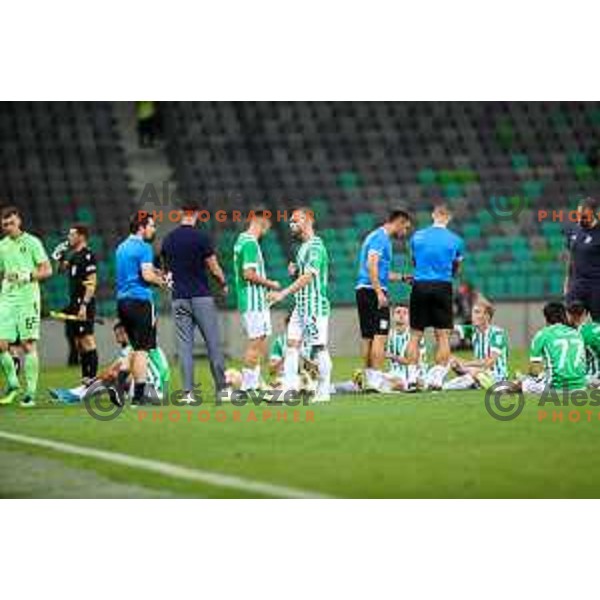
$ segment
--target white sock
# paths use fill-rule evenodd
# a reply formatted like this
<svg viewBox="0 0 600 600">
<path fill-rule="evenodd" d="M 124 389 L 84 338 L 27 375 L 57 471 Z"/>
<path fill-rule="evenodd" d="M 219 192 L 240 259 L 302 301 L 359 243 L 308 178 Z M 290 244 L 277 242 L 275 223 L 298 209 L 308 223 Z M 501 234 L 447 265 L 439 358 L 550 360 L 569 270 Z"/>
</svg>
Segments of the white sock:
<svg viewBox="0 0 600 600">
<path fill-rule="evenodd" d="M 472 376 L 467 374 L 468 375 L 464 375 L 456 377 L 447 382 L 443 386 L 443 390 L 464 390 L 474 388 L 476 383 L 475 380 Z"/>
<path fill-rule="evenodd" d="M 298 371 L 299 367 L 299 349 L 295 347 L 287 347 L 284 360 L 283 375 L 283 386 L 285 389 L 298 390 L 300 386 Z"/>
<path fill-rule="evenodd" d="M 332 363 L 329 351 L 326 349 L 321 351 L 316 355 L 319 373 L 319 381 L 317 389 L 317 396 L 327 396 L 330 394 L 331 382 L 331 377 Z"/>
<path fill-rule="evenodd" d="M 254 389 L 259 389 L 261 386 L 261 369 L 260 365 L 257 365 L 254 369 L 253 373 L 253 377 Z"/>
<path fill-rule="evenodd" d="M 408 365 L 407 373 L 407 383 L 409 386 L 416 385 L 418 379 L 419 369 L 417 365 L 411 365 Z"/>
<path fill-rule="evenodd" d="M 377 388 L 379 384 L 378 371 L 373 369 L 369 368 L 365 370 L 366 388 Z"/>
<path fill-rule="evenodd" d="M 242 391 L 246 391 L 250 389 L 255 389 L 254 378 L 255 373 L 254 369 L 250 369 L 245 367 L 242 370 L 242 380 L 240 388 Z"/>
<path fill-rule="evenodd" d="M 442 387 L 447 374 L 449 370 L 447 366 L 435 365 L 429 372 L 428 377 L 429 385 L 435 387 Z"/>
</svg>

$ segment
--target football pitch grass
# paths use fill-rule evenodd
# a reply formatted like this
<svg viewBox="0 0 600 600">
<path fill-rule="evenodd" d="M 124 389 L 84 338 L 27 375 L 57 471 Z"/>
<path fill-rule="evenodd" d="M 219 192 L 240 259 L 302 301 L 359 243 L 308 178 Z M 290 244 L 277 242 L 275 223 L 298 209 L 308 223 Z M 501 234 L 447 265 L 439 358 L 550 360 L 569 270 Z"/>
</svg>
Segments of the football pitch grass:
<svg viewBox="0 0 600 600">
<path fill-rule="evenodd" d="M 600 424 L 598 408 L 580 408 L 581 420 L 572 423 L 567 416 L 572 408 L 545 406 L 549 416 L 541 421 L 537 398 L 528 397 L 521 416 L 510 422 L 495 421 L 487 412 L 482 391 L 379 395 L 334 395 L 330 404 L 288 407 L 214 405 L 212 397 L 199 407 L 186 408 L 160 407 L 124 410 L 114 421 L 103 422 L 93 419 L 82 406 L 52 406 L 45 391 L 48 387 L 67 387 L 77 383 L 78 369 L 57 368 L 43 371 L 37 408 L 23 409 L 16 406 L 0 407 L 0 497 L 208 497 L 212 498 L 285 497 L 394 498 L 489 498 L 600 497 Z M 354 359 L 335 359 L 335 380 L 348 379 L 359 362 Z M 198 374 L 205 389 L 210 387 L 205 361 L 199 361 Z M 564 414 L 562 422 L 551 418 L 553 409 Z"/>
</svg>

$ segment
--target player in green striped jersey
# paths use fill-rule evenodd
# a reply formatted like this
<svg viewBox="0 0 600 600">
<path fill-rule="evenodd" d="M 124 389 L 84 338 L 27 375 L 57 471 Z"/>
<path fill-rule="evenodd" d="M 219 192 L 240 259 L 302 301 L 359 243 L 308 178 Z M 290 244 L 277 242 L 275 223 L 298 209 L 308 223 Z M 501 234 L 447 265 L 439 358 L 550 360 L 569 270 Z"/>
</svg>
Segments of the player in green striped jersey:
<svg viewBox="0 0 600 600">
<path fill-rule="evenodd" d="M 8 394 L 0 400 L 0 404 L 10 404 L 18 394 L 20 387 L 13 360 L 9 352 L 9 345 L 20 339 L 25 354 L 23 371 L 25 375 L 26 390 L 20 404 L 24 406 L 34 406 L 39 372 L 39 360 L 36 346 L 40 336 L 40 319 L 41 307 L 39 282 L 51 276 L 52 270 L 48 257 L 42 243 L 38 238 L 23 231 L 21 215 L 16 207 L 7 207 L 2 212 L 1 220 L 4 237 L 0 242 L 0 272 L 2 280 L 2 287 L 0 295 L 0 363 L 7 379 Z"/>
<path fill-rule="evenodd" d="M 492 323 L 495 308 L 487 301 L 480 299 L 474 305 L 472 311 L 472 325 L 456 325 L 455 329 L 461 337 L 470 339 L 473 345 L 473 360 L 466 361 L 457 357 L 452 357 L 451 366 L 458 376 L 444 384 L 444 389 L 456 390 L 482 387 L 486 388 L 494 383 L 507 380 L 508 374 L 509 341 L 506 330 Z"/>
<path fill-rule="evenodd" d="M 259 241 L 271 228 L 270 214 L 266 211 L 255 211 L 246 230 L 239 235 L 235 243 L 233 252 L 234 276 L 238 308 L 241 315 L 241 322 L 247 339 L 242 376 L 241 391 L 255 390 L 260 387 L 261 375 L 260 376 L 261 360 L 267 353 L 267 339 L 271 332 L 270 312 L 266 296 L 267 290 L 278 290 L 281 284 L 267 278 L 264 261 Z"/>
<path fill-rule="evenodd" d="M 293 283 L 283 290 L 269 293 L 269 299 L 274 305 L 290 295 L 295 295 L 295 306 L 288 328 L 288 343 L 284 364 L 284 390 L 299 390 L 298 372 L 300 347 L 303 340 L 312 348 L 312 356 L 318 365 L 319 375 L 319 382 L 314 402 L 328 401 L 330 397 L 331 371 L 331 359 L 327 348 L 328 340 L 328 324 L 330 312 L 330 304 L 328 296 L 329 257 L 321 238 L 314 233 L 314 214 L 309 209 L 303 208 L 294 211 L 291 218 L 290 227 L 293 236 L 301 241 L 292 270 L 298 276 Z"/>
<path fill-rule="evenodd" d="M 589 384 L 596 386 L 600 383 L 600 323 L 591 321 L 589 312 L 582 302 L 574 302 L 567 307 L 569 323 L 578 330 L 584 342 L 586 355 L 586 371 Z"/>
<path fill-rule="evenodd" d="M 383 392 L 387 388 L 404 391 L 408 391 L 410 361 L 407 357 L 408 344 L 410 340 L 410 315 L 408 306 L 401 304 L 395 307 L 393 313 L 394 328 L 390 332 L 386 345 L 386 355 L 389 365 L 389 370 L 384 375 Z M 417 368 L 417 380 L 423 381 L 427 370 L 426 359 L 426 348 L 425 341 L 422 337 L 419 344 L 419 362 Z"/>
<path fill-rule="evenodd" d="M 389 332 L 385 347 L 385 355 L 388 360 L 388 370 L 381 373 L 379 392 L 409 391 L 408 383 L 410 362 L 407 357 L 407 350 L 410 337 L 410 318 L 408 306 L 404 304 L 399 304 L 393 309 L 392 316 L 394 328 Z M 356 370 L 351 381 L 337 382 L 332 385 L 333 392 L 337 394 L 344 393 L 356 393 L 368 390 L 368 383 L 365 372 L 361 370 Z M 426 357 L 426 345 L 422 337 L 419 348 L 418 380 L 423 381 L 427 372 Z"/>
</svg>

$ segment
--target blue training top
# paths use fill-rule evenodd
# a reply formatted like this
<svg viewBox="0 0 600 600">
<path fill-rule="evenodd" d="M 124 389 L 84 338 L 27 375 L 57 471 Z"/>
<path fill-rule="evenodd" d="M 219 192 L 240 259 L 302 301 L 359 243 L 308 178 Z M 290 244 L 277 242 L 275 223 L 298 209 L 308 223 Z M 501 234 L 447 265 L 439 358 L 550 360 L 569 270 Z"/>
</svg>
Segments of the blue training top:
<svg viewBox="0 0 600 600">
<path fill-rule="evenodd" d="M 151 287 L 142 277 L 142 265 L 153 265 L 153 251 L 152 246 L 137 235 L 131 235 L 118 246 L 116 254 L 117 296 L 117 300 L 127 299 L 148 301 L 152 302 L 153 298 Z"/>
<path fill-rule="evenodd" d="M 372 288 L 368 267 L 368 255 L 375 252 L 379 257 L 378 267 L 380 284 L 383 289 L 387 291 L 389 280 L 389 276 L 393 255 L 392 242 L 390 237 L 382 226 L 370 233 L 365 239 L 362 245 L 359 257 L 359 270 L 356 284 L 356 288 Z"/>
<path fill-rule="evenodd" d="M 435 225 L 415 232 L 410 241 L 410 245 L 414 266 L 414 280 L 418 282 L 452 282 L 453 276 L 453 264 L 463 260 L 464 242 L 458 235 L 444 227 Z"/>
</svg>

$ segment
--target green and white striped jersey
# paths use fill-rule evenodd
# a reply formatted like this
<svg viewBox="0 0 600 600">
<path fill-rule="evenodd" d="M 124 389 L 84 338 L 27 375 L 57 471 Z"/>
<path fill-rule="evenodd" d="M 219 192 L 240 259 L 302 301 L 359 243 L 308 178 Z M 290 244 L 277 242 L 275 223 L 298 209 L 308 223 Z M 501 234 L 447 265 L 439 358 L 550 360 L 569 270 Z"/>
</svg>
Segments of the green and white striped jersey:
<svg viewBox="0 0 600 600">
<path fill-rule="evenodd" d="M 600 377 L 600 323 L 590 321 L 583 324 L 579 327 L 579 331 L 584 342 L 586 357 L 586 368 L 588 378 L 596 378 Z"/>
<path fill-rule="evenodd" d="M 394 330 L 390 332 L 387 340 L 386 351 L 387 353 L 399 358 L 406 358 L 406 352 L 411 335 L 409 328 L 404 331 Z M 408 366 L 400 364 L 392 360 L 389 360 L 389 371 L 394 375 L 401 378 L 408 379 Z M 419 368 L 421 371 L 426 369 L 426 349 L 425 340 L 421 338 L 420 345 Z"/>
<path fill-rule="evenodd" d="M 484 360 L 491 357 L 493 353 L 497 357 L 492 370 L 492 375 L 496 381 L 502 381 L 508 379 L 508 366 L 509 344 L 508 335 L 505 329 L 495 325 L 490 325 L 484 332 L 472 325 L 456 325 L 455 329 L 462 338 L 466 338 L 472 341 L 475 360 Z"/>
<path fill-rule="evenodd" d="M 328 297 L 328 275 L 329 259 L 327 251 L 320 237 L 315 236 L 302 244 L 298 250 L 296 257 L 296 263 L 299 275 L 310 273 L 315 274 L 309 284 L 295 294 L 296 307 L 300 316 L 309 316 L 324 317 L 330 315 L 330 303 Z"/>
<path fill-rule="evenodd" d="M 266 297 L 266 287 L 247 281 L 244 277 L 244 270 L 251 268 L 255 270 L 261 276 L 265 277 L 265 267 L 261 249 L 257 239 L 252 235 L 246 232 L 242 232 L 236 240 L 233 253 L 234 271 L 234 278 L 238 308 L 241 313 L 252 311 L 262 311 L 268 308 Z"/>
</svg>

